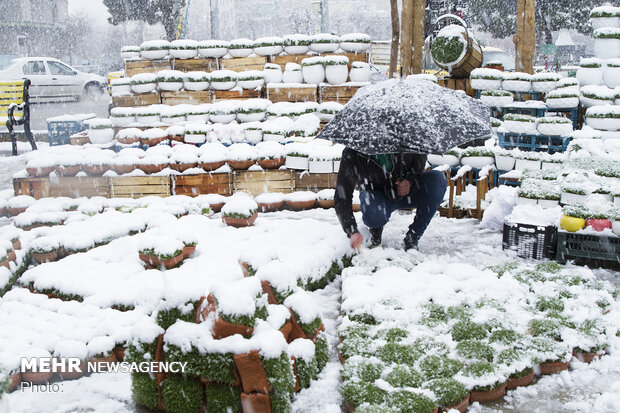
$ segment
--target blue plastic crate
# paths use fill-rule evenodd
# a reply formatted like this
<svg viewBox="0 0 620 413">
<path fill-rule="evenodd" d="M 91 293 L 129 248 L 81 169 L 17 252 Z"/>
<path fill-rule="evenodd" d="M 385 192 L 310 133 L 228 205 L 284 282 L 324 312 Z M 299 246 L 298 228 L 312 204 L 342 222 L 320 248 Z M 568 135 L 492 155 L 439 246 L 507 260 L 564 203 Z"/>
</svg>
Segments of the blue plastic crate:
<svg viewBox="0 0 620 413">
<path fill-rule="evenodd" d="M 83 131 L 88 127 L 85 121 L 96 116 L 93 114 L 78 114 L 80 115 L 61 116 L 47 119 L 48 139 L 50 146 L 56 145 L 69 144 L 70 142 L 70 136 Z"/>
<path fill-rule="evenodd" d="M 553 153 L 560 152 L 565 152 L 571 140 L 571 137 L 561 136 L 552 136 L 536 134 L 503 133 L 499 132 L 498 135 L 500 147 L 510 150 L 516 148 L 527 151 L 533 151 Z"/>
</svg>

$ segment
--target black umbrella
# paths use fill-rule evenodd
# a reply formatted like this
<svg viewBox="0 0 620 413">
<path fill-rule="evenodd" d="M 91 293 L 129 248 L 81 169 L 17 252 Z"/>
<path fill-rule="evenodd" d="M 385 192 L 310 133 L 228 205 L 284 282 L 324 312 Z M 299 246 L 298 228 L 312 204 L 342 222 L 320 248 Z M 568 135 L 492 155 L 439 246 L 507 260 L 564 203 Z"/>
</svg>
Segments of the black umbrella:
<svg viewBox="0 0 620 413">
<path fill-rule="evenodd" d="M 485 104 L 458 91 L 451 90 L 426 80 L 398 80 L 392 79 L 362 88 L 355 95 L 337 115 L 324 128 L 317 137 L 341 144 L 368 155 L 383 153 L 401 153 L 442 154 L 449 149 L 478 138 L 490 136 L 490 110 Z"/>
</svg>

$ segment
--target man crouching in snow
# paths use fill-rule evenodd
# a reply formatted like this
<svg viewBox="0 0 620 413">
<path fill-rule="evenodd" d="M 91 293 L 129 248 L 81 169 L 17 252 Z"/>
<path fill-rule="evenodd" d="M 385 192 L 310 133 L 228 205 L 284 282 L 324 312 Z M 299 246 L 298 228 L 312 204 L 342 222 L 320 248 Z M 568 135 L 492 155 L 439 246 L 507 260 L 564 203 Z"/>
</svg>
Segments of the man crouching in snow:
<svg viewBox="0 0 620 413">
<path fill-rule="evenodd" d="M 351 247 L 357 250 L 363 244 L 363 236 L 359 233 L 356 221 L 352 211 L 352 197 L 355 186 L 358 185 L 360 190 L 360 203 L 363 223 L 369 227 L 372 247 L 380 246 L 383 228 L 394 211 L 400 209 L 416 208 L 416 215 L 404 239 L 404 250 L 416 249 L 418 241 L 423 234 L 443 199 L 446 188 L 446 177 L 441 171 L 424 171 L 427 156 L 422 154 L 390 154 L 366 155 L 346 147 L 342 154 L 335 193 L 335 210 L 343 229 L 350 239 Z"/>
</svg>

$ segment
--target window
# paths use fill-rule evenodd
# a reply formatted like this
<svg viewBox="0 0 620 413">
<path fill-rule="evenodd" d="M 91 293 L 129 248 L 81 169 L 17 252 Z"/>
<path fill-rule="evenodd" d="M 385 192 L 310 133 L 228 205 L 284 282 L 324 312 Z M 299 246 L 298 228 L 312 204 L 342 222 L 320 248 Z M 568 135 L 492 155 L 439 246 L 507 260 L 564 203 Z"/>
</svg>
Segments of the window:
<svg viewBox="0 0 620 413">
<path fill-rule="evenodd" d="M 45 66 L 43 61 L 30 61 L 26 63 L 25 63 L 22 68 L 24 75 L 46 75 L 46 71 Z"/>
<path fill-rule="evenodd" d="M 59 62 L 53 61 L 48 61 L 48 66 L 51 74 L 54 75 L 61 75 L 70 76 L 74 74 L 73 70 L 67 66 Z"/>
</svg>

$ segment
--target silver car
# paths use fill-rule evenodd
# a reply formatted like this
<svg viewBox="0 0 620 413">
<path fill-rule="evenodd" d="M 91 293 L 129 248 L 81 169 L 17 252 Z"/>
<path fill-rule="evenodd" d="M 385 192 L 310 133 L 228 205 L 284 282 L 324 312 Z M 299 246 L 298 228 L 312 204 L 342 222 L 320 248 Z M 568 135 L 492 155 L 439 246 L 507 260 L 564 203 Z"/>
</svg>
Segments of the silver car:
<svg viewBox="0 0 620 413">
<path fill-rule="evenodd" d="M 106 79 L 102 76 L 77 71 L 70 66 L 54 58 L 42 57 L 14 58 L 4 69 L 0 70 L 0 81 L 18 80 L 24 78 L 31 79 L 30 94 L 31 102 L 65 101 L 83 99 L 91 100 L 96 99 L 104 93 L 107 85 Z"/>
</svg>

